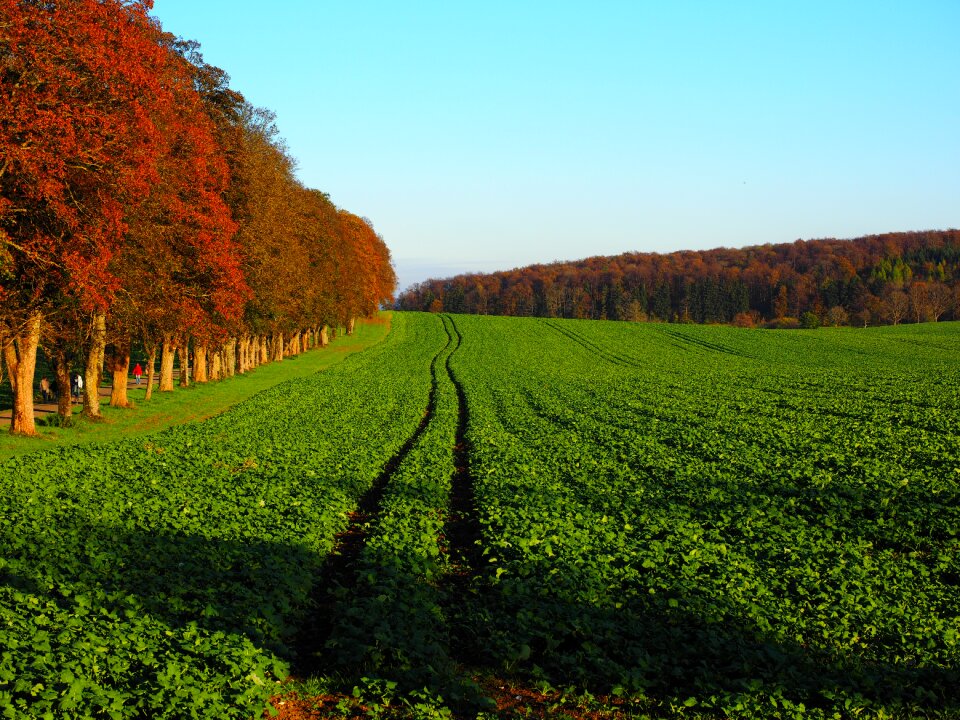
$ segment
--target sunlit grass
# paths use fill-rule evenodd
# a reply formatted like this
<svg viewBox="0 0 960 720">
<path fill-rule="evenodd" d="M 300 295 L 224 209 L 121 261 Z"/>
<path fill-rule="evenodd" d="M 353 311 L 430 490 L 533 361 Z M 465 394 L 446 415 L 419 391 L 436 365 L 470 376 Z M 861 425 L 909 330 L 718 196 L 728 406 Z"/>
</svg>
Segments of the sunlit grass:
<svg viewBox="0 0 960 720">
<path fill-rule="evenodd" d="M 390 330 L 390 313 L 383 313 L 375 320 L 357 322 L 356 332 L 351 336 L 341 335 L 326 348 L 313 350 L 277 363 L 268 363 L 251 372 L 221 381 L 182 388 L 177 387 L 171 393 L 160 393 L 155 390 L 150 401 L 144 400 L 146 388 L 129 390 L 128 397 L 135 407 L 126 409 L 102 406 L 103 422 L 85 421 L 80 415 L 80 405 L 74 405 L 74 426 L 67 428 L 41 424 L 48 418 L 37 416 L 39 437 L 10 436 L 6 431 L 7 423 L 0 432 L 0 462 L 15 456 L 60 445 L 72 445 L 90 442 L 106 442 L 157 431 L 174 425 L 203 420 L 218 414 L 261 391 L 288 380 L 299 378 L 321 371 L 340 362 L 349 355 L 367 348 L 382 340 Z"/>
</svg>

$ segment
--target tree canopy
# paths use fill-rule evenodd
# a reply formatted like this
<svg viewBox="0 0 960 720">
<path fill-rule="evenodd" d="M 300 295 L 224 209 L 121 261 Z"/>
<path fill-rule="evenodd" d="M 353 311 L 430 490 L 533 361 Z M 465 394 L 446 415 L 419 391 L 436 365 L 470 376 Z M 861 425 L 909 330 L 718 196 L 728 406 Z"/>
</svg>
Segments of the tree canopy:
<svg viewBox="0 0 960 720">
<path fill-rule="evenodd" d="M 392 301 L 395 279 L 388 248 L 367 221 L 333 205 L 326 194 L 304 187 L 295 176 L 295 162 L 277 133 L 272 112 L 252 106 L 230 86 L 228 74 L 206 63 L 196 43 L 168 35 L 150 14 L 150 0 L 67 0 L 51 3 L 23 0 L 0 0 L 0 340 L 16 404 L 12 432 L 32 432 L 32 374 L 38 344 L 52 356 L 68 347 L 74 357 L 82 348 L 88 363 L 102 362 L 104 345 L 128 356 L 131 341 L 172 350 L 198 346 L 215 354 L 239 342 L 242 347 L 279 342 L 283 356 L 283 336 L 299 338 L 327 325 L 346 325 Z M 222 356 L 226 374 L 245 369 L 242 358 Z"/>
</svg>

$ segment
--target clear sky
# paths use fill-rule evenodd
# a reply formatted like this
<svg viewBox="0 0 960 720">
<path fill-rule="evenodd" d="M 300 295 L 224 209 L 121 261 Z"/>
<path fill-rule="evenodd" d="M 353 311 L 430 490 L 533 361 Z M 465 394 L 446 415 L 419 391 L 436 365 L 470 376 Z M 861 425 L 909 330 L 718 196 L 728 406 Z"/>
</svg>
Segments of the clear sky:
<svg viewBox="0 0 960 720">
<path fill-rule="evenodd" d="M 206 60 L 224 69 L 251 103 L 273 109 L 305 185 L 327 191 L 337 205 L 372 220 L 392 251 L 402 287 L 427 278 L 628 251 L 660 252 L 960 226 L 960 1 L 731 0 L 461 1 L 283 0 L 155 0 L 154 14 L 168 31 L 199 41 Z"/>
</svg>

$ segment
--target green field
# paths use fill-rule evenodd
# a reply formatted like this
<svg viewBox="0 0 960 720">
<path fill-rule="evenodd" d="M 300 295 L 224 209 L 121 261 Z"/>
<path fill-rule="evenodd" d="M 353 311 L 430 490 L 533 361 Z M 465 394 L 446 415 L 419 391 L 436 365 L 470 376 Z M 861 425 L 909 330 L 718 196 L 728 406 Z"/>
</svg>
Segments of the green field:
<svg viewBox="0 0 960 720">
<path fill-rule="evenodd" d="M 20 452 L 0 466 L 0 707 L 7 717 L 244 718 L 260 715 L 271 699 L 277 710 L 313 706 L 325 717 L 523 717 L 526 710 L 549 717 L 835 718 L 960 717 L 960 331 L 958 323 L 805 331 L 396 313 L 386 340 L 330 368 L 276 385 L 207 420 L 118 441 Z"/>
</svg>

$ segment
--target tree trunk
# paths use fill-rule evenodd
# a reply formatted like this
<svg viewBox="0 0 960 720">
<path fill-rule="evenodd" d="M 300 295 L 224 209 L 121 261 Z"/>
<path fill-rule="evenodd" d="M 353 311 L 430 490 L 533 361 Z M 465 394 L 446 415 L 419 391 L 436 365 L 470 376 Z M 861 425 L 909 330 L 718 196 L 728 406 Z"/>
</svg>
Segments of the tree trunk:
<svg viewBox="0 0 960 720">
<path fill-rule="evenodd" d="M 183 345 L 177 347 L 177 352 L 179 359 L 179 365 L 180 369 L 178 386 L 184 388 L 189 387 L 190 381 L 189 345 L 189 341 L 185 341 Z"/>
<path fill-rule="evenodd" d="M 57 387 L 58 411 L 59 423 L 61 427 L 69 427 L 72 423 L 72 399 L 70 379 L 70 364 L 65 350 L 58 347 L 54 352 L 55 371 Z"/>
<path fill-rule="evenodd" d="M 268 339 L 266 335 L 262 335 L 260 339 L 260 365 L 267 364 L 270 360 L 270 355 L 269 350 Z"/>
<path fill-rule="evenodd" d="M 238 338 L 237 367 L 237 372 L 240 374 L 244 374 L 248 369 L 248 352 L 249 340 L 245 335 Z"/>
<path fill-rule="evenodd" d="M 124 339 L 121 344 L 116 346 L 114 351 L 110 358 L 110 370 L 112 374 L 112 388 L 110 406 L 125 408 L 131 407 L 128 397 L 127 390 L 130 359 L 130 339 Z"/>
<path fill-rule="evenodd" d="M 352 317 L 348 319 L 346 329 L 346 335 L 353 335 L 355 327 L 355 318 Z"/>
<path fill-rule="evenodd" d="M 150 343 L 146 348 L 148 352 L 147 367 L 147 384 L 145 396 L 145 400 L 149 400 L 152 396 L 155 373 L 156 355 L 157 347 L 156 343 Z"/>
<path fill-rule="evenodd" d="M 210 374 L 212 380 L 216 381 L 220 380 L 222 375 L 221 360 L 221 355 L 219 351 L 212 353 L 212 358 Z"/>
<path fill-rule="evenodd" d="M 236 370 L 236 354 L 237 342 L 236 338 L 229 338 L 224 348 L 225 354 L 225 362 L 224 373 L 225 377 L 234 377 Z"/>
<path fill-rule="evenodd" d="M 42 315 L 38 312 L 32 314 L 24 327 L 16 334 L 3 338 L 3 351 L 13 397 L 13 407 L 9 433 L 17 435 L 36 435 L 34 412 L 34 403 L 33 384 L 35 373 L 37 349 L 39 343 L 42 320 Z"/>
<path fill-rule="evenodd" d="M 91 343 L 87 356 L 84 374 L 83 405 L 82 413 L 85 418 L 93 420 L 101 420 L 99 392 L 104 363 L 106 334 L 105 315 L 101 313 L 94 313 Z"/>
<path fill-rule="evenodd" d="M 196 345 L 194 356 L 194 381 L 198 384 L 208 382 L 207 361 L 207 347 L 204 345 Z"/>
<path fill-rule="evenodd" d="M 174 356 L 175 346 L 170 338 L 166 337 L 163 342 L 161 356 L 161 362 L 159 384 L 158 390 L 161 392 L 172 392 L 174 388 L 173 383 L 173 376 Z"/>
<path fill-rule="evenodd" d="M 273 347 L 273 361 L 282 361 L 284 356 L 283 333 L 279 333 L 274 336 Z"/>
<path fill-rule="evenodd" d="M 320 332 L 320 348 L 326 348 L 329 343 L 328 326 L 324 325 Z"/>
</svg>

